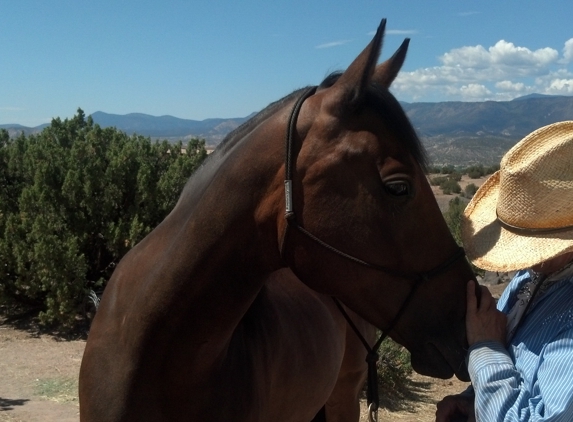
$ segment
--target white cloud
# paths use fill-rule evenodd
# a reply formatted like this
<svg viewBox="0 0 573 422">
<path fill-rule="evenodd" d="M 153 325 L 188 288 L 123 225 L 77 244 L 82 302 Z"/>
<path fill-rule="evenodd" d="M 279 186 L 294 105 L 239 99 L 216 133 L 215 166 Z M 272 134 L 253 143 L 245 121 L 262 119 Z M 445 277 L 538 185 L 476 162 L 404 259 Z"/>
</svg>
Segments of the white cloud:
<svg viewBox="0 0 573 422">
<path fill-rule="evenodd" d="M 462 99 L 471 101 L 479 100 L 485 97 L 485 98 L 489 97 L 492 93 L 486 86 L 480 84 L 476 84 L 472 83 L 473 84 L 464 85 L 460 87 L 460 91 Z"/>
<path fill-rule="evenodd" d="M 490 62 L 487 51 L 480 45 L 475 46 L 471 46 L 454 49 L 440 57 L 439 60 L 446 66 L 458 66 L 478 68 L 486 67 Z"/>
<path fill-rule="evenodd" d="M 320 49 L 329 48 L 335 47 L 347 44 L 351 42 L 351 40 L 338 40 L 340 41 L 336 41 L 322 44 L 315 46 L 316 49 Z"/>
<path fill-rule="evenodd" d="M 418 69 L 411 72 L 401 72 L 392 87 L 398 98 L 407 101 L 429 101 L 462 100 L 480 101 L 487 100 L 509 100 L 519 96 L 535 92 L 550 94 L 558 93 L 566 95 L 572 93 L 571 83 L 573 75 L 567 68 L 568 63 L 573 63 L 573 38 L 566 42 L 561 60 L 558 51 L 550 47 L 534 50 L 502 40 L 487 48 L 480 45 L 468 46 L 452 49 L 438 58 L 442 65 L 438 66 Z"/>
<path fill-rule="evenodd" d="M 385 31 L 385 35 L 414 35 L 419 33 L 419 31 L 414 29 L 388 29 L 386 30 Z M 374 36 L 376 33 L 376 31 L 371 31 L 367 34 L 370 36 Z"/>
<path fill-rule="evenodd" d="M 505 81 L 497 82 L 495 85 L 496 88 L 501 91 L 511 92 L 522 93 L 527 90 L 526 89 L 526 85 L 522 82 L 514 83 L 508 80 L 503 80 Z"/>
<path fill-rule="evenodd" d="M 565 68 L 561 68 L 556 71 L 549 72 L 545 75 L 535 78 L 535 92 L 551 95 L 569 95 L 573 94 L 573 73 Z"/>
<path fill-rule="evenodd" d="M 391 29 L 386 31 L 385 30 L 385 34 L 390 35 L 413 35 L 418 33 L 418 31 L 416 30 L 411 30 Z"/>
<path fill-rule="evenodd" d="M 565 45 L 563 49 L 563 53 L 564 61 L 565 63 L 569 63 L 573 62 L 573 37 L 565 42 Z"/>
<path fill-rule="evenodd" d="M 487 69 L 488 71 L 493 68 L 499 71 L 514 73 L 517 69 L 522 74 L 535 74 L 540 70 L 557 61 L 559 55 L 557 51 L 551 48 L 544 48 L 533 51 L 524 47 L 517 47 L 513 43 L 501 40 L 487 50 L 482 45 L 454 49 L 449 52 L 444 54 L 440 59 L 445 66 L 460 66 L 465 68 L 482 69 Z"/>
<path fill-rule="evenodd" d="M 573 94 L 573 79 L 554 79 L 549 85 L 544 93 L 550 94 L 557 95 L 569 95 Z"/>
</svg>

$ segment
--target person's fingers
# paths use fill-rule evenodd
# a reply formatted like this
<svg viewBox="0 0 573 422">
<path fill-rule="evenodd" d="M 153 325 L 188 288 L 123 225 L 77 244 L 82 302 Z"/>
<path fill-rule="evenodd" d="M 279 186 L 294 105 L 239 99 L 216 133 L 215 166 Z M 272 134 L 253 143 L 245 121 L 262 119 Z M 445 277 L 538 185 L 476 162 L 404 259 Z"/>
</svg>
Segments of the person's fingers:
<svg viewBox="0 0 573 422">
<path fill-rule="evenodd" d="M 484 286 L 480 286 L 481 290 L 481 298 L 480 309 L 485 310 L 491 309 L 491 308 L 496 306 L 495 301 L 488 288 Z"/>
<path fill-rule="evenodd" d="M 467 315 L 474 314 L 477 312 L 477 299 L 475 293 L 475 284 L 474 280 L 469 280 L 466 287 L 467 299 Z"/>
<path fill-rule="evenodd" d="M 445 415 L 445 414 L 438 411 L 436 413 L 436 417 L 435 422 L 449 422 L 449 416 Z"/>
<path fill-rule="evenodd" d="M 449 422 L 450 418 L 453 414 L 455 409 L 455 403 L 447 397 L 441 401 L 437 403 L 436 407 L 437 409 L 435 414 L 436 416 L 436 422 Z"/>
<path fill-rule="evenodd" d="M 458 395 L 444 397 L 436 406 L 436 422 L 451 422 L 455 420 L 460 420 L 459 417 L 461 417 L 461 420 L 465 420 L 469 412 L 470 403 L 467 398 L 463 398 Z"/>
</svg>

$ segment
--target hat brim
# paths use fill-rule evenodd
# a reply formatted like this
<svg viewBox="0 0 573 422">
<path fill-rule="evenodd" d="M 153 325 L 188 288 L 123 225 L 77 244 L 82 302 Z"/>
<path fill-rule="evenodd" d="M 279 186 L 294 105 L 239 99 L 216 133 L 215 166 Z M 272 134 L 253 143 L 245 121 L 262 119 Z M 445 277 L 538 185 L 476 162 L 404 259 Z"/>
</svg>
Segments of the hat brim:
<svg viewBox="0 0 573 422">
<path fill-rule="evenodd" d="M 468 257 L 476 267 L 491 271 L 511 271 L 528 268 L 564 253 L 573 251 L 573 228 L 569 230 L 549 233 L 519 233 L 510 230 L 501 224 L 497 218 L 496 209 L 499 193 L 500 172 L 498 171 L 491 176 L 478 190 L 466 208 L 461 222 L 462 240 Z M 551 203 L 546 205 L 551 208 Z"/>
</svg>

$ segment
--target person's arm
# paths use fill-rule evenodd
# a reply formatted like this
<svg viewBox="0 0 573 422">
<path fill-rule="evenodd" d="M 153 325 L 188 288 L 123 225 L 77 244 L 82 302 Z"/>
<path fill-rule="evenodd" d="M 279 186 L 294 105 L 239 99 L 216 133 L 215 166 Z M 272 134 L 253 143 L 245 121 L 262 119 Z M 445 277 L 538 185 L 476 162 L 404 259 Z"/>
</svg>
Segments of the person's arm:
<svg viewBox="0 0 573 422">
<path fill-rule="evenodd" d="M 526 385 L 505 349 L 495 342 L 477 344 L 470 349 L 469 370 L 475 392 L 475 410 L 479 420 L 488 421 L 543 421 L 547 420 L 568 422 L 573 420 L 573 350 L 573 329 L 568 329 L 544 347 L 541 358 L 542 362 L 537 370 L 537 378 L 533 385 Z"/>
<path fill-rule="evenodd" d="M 535 346 L 533 341 L 523 343 L 520 353 L 520 368 L 526 375 L 526 379 L 534 381 L 529 385 L 515 365 L 503 343 L 505 324 L 499 311 L 493 308 L 490 303 L 487 289 L 482 288 L 482 302 L 479 307 L 469 282 L 468 287 L 468 308 L 466 318 L 469 345 L 468 367 L 475 394 L 474 404 L 477 420 L 490 422 L 501 421 L 573 421 L 573 340 L 573 310 L 548 308 L 546 312 L 537 314 L 529 323 L 533 327 L 538 327 L 538 335 L 545 337 L 540 345 Z"/>
</svg>

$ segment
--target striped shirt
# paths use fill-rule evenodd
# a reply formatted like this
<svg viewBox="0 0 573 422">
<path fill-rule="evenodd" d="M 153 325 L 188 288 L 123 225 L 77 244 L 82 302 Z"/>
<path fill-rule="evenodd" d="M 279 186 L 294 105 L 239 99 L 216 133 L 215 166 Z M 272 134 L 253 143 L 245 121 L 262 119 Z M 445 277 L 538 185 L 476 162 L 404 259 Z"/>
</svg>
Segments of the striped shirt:
<svg viewBox="0 0 573 422">
<path fill-rule="evenodd" d="M 468 366 L 475 395 L 476 418 L 478 422 L 513 421 L 556 421 L 573 422 L 573 276 L 568 276 L 552 285 L 546 292 L 533 303 L 521 326 L 507 347 L 497 342 L 492 341 L 476 343 L 469 349 Z M 498 309 L 507 314 L 513 306 L 518 292 L 523 285 L 531 279 L 528 271 L 520 271 L 509 284 L 497 304 Z"/>
</svg>

